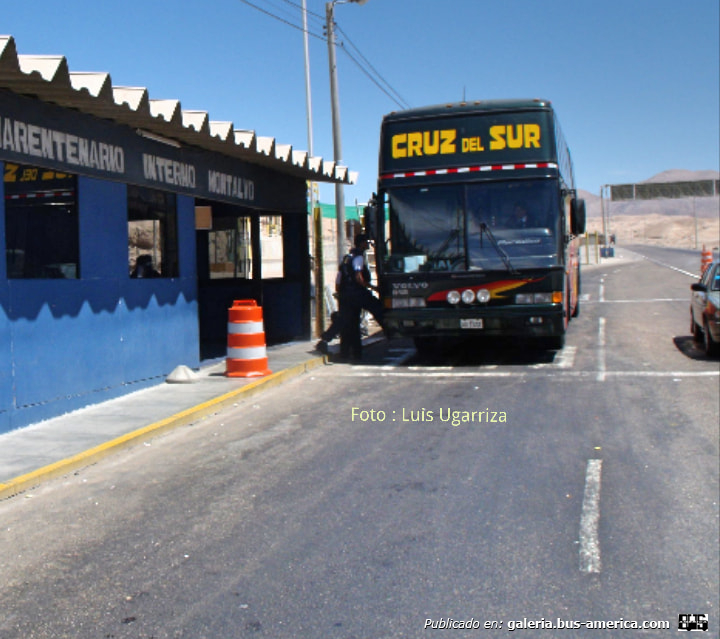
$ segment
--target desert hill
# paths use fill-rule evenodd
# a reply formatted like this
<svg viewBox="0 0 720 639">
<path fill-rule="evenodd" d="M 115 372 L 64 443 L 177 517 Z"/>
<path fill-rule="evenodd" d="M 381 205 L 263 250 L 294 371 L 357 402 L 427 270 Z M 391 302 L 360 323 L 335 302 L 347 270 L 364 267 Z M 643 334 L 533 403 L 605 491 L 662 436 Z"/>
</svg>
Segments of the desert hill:
<svg viewBox="0 0 720 639">
<path fill-rule="evenodd" d="M 643 243 L 686 248 L 713 247 L 720 247 L 720 197 L 698 197 L 693 198 L 648 200 L 644 201 L 613 202 L 605 201 L 606 210 L 609 227 L 608 232 L 616 235 L 618 243 Z M 720 179 L 720 173 L 716 171 L 692 171 L 675 169 L 662 172 L 644 181 L 650 183 Z M 579 195 L 585 199 L 588 219 L 588 232 L 603 231 L 601 200 L 599 195 L 580 190 Z"/>
<path fill-rule="evenodd" d="M 694 198 L 617 202 L 610 202 L 610 215 L 691 215 L 695 214 L 699 217 L 718 217 L 720 213 L 719 197 L 709 198 Z M 662 172 L 640 183 L 678 182 L 714 179 L 720 179 L 720 172 L 711 170 L 697 171 L 675 169 Z M 585 199 L 588 217 L 601 216 L 601 202 L 599 194 L 594 194 L 580 189 L 579 195 Z"/>
</svg>

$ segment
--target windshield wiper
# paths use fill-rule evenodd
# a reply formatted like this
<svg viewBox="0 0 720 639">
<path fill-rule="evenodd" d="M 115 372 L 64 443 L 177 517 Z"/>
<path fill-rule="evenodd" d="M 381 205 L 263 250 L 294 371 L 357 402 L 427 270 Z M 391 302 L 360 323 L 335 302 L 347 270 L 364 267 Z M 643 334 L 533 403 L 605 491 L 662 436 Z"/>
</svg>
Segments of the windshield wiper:
<svg viewBox="0 0 720 639">
<path fill-rule="evenodd" d="M 497 241 L 489 227 L 485 222 L 480 222 L 481 236 L 481 240 L 484 232 L 488 237 L 496 251 L 501 258 L 508 272 L 514 275 L 519 275 L 519 272 L 513 267 L 507 254 L 499 245 Z"/>
<path fill-rule="evenodd" d="M 439 248 L 436 252 L 440 255 L 443 255 L 453 241 L 457 241 L 460 236 L 460 231 L 457 229 L 451 229 L 449 234 L 447 238 Z"/>
</svg>

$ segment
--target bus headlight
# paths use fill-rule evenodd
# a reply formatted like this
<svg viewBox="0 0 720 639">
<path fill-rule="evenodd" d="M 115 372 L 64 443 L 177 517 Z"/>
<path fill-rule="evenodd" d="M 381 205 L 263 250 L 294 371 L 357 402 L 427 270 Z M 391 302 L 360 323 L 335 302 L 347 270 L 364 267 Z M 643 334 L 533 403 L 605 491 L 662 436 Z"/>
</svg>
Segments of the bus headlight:
<svg viewBox="0 0 720 639">
<path fill-rule="evenodd" d="M 489 290 L 484 288 L 477 291 L 476 296 L 478 302 L 484 304 L 488 302 L 491 298 L 491 294 Z"/>
<path fill-rule="evenodd" d="M 475 292 L 471 289 L 467 289 L 462 292 L 461 298 L 463 303 L 468 304 L 472 304 L 475 300 Z"/>
<path fill-rule="evenodd" d="M 456 305 L 460 303 L 461 297 L 460 293 L 456 290 L 452 290 L 447 293 L 446 299 L 448 303 L 452 305 Z"/>
</svg>

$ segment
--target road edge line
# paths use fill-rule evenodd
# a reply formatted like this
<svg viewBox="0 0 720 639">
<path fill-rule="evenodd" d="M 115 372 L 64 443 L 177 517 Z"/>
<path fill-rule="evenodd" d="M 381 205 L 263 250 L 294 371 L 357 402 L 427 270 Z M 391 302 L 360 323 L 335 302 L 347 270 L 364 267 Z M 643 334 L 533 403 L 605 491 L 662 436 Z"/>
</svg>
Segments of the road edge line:
<svg viewBox="0 0 720 639">
<path fill-rule="evenodd" d="M 153 423 L 69 457 L 47 465 L 39 469 L 4 482 L 0 482 L 0 501 L 12 498 L 43 483 L 97 463 L 113 454 L 149 440 L 173 429 L 191 423 L 215 413 L 233 403 L 240 397 L 250 396 L 262 390 L 276 386 L 292 378 L 328 363 L 327 356 L 313 358 L 299 364 L 253 381 L 239 388 Z"/>
</svg>

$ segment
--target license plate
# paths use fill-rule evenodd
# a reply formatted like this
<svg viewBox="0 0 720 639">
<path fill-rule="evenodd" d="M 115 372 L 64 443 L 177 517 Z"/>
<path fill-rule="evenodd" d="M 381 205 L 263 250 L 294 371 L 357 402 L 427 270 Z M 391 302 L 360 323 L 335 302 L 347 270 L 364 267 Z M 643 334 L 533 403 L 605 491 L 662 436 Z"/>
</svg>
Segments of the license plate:
<svg viewBox="0 0 720 639">
<path fill-rule="evenodd" d="M 483 329 L 483 318 L 468 318 L 466 319 L 460 319 L 460 327 L 463 329 Z"/>
</svg>

